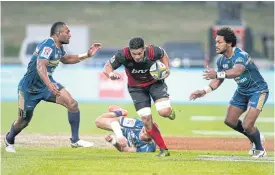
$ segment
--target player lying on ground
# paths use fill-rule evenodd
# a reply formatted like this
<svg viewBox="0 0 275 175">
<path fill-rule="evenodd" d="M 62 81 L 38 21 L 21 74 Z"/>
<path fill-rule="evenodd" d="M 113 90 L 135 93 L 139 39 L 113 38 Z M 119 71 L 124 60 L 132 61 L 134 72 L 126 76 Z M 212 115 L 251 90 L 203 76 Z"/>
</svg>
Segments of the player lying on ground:
<svg viewBox="0 0 275 175">
<path fill-rule="evenodd" d="M 168 89 L 167 85 L 164 81 L 165 78 L 169 76 L 170 72 L 169 67 L 169 58 L 163 49 L 159 47 L 151 45 L 146 46 L 143 39 L 139 37 L 135 37 L 130 40 L 129 46 L 122 49 L 117 52 L 105 65 L 103 73 L 112 80 L 120 79 L 120 75 L 115 70 L 123 65 L 125 67 L 125 71 L 128 78 L 128 90 L 130 94 L 134 104 L 136 110 L 142 121 L 147 132 L 152 138 L 159 147 L 160 148 L 160 152 L 158 156 L 169 156 L 170 154 L 164 141 L 162 137 L 161 133 L 159 129 L 153 121 L 151 109 L 151 99 L 153 99 L 157 110 L 160 116 L 174 120 L 176 116 L 175 112 L 172 108 L 167 90 Z M 153 78 L 150 74 L 149 69 L 158 59 L 165 65 L 167 70 L 165 75 L 162 80 L 157 80 Z"/>
<path fill-rule="evenodd" d="M 114 134 L 110 134 L 105 136 L 105 140 L 113 144 L 116 149 L 122 152 L 155 152 L 156 148 L 156 145 L 149 134 L 148 135 L 146 131 L 141 120 L 137 119 L 131 118 L 126 117 L 128 113 L 127 111 L 117 106 L 113 105 L 109 107 L 109 112 L 105 113 L 98 117 L 95 121 L 96 125 L 98 128 L 114 132 Z"/>
<path fill-rule="evenodd" d="M 5 150 L 8 152 L 16 152 L 14 147 L 15 137 L 26 127 L 27 127 L 32 118 L 36 105 L 42 100 L 62 105 L 68 109 L 68 118 L 71 128 L 71 147 L 90 147 L 94 144 L 89 142 L 79 139 L 79 133 L 80 113 L 77 102 L 65 88 L 59 83 L 54 80 L 52 75 L 60 61 L 65 64 L 74 64 L 94 55 L 101 47 L 101 43 L 94 43 L 88 51 L 87 53 L 76 55 L 67 54 L 62 46 L 65 44 L 69 44 L 71 36 L 69 27 L 63 22 L 57 22 L 52 25 L 50 33 L 50 37 L 41 42 L 36 48 L 28 65 L 27 72 L 21 80 L 18 86 L 18 107 L 19 105 L 18 119 L 13 122 L 10 130 L 4 139 L 6 146 Z"/>
<path fill-rule="evenodd" d="M 212 69 L 208 69 L 204 71 L 203 78 L 209 80 L 211 79 L 209 86 L 208 86 L 202 90 L 197 90 L 190 95 L 190 100 L 194 100 L 203 96 L 218 88 L 223 83 L 224 79 L 234 79 L 238 85 L 238 87 L 231 100 L 229 105 L 224 123 L 230 127 L 246 136 L 251 142 L 251 149 L 248 153 L 255 158 L 264 157 L 268 155 L 262 145 L 264 140 L 259 131 L 254 125 L 269 95 L 268 85 L 267 84 L 261 75 L 257 67 L 252 60 L 248 53 L 239 48 L 236 47 L 237 39 L 232 29 L 227 27 L 217 30 L 216 43 L 216 52 L 221 55 L 217 61 L 217 65 L 218 69 L 217 72 Z M 247 112 L 243 121 L 239 120 L 239 118 L 246 110 Z"/>
</svg>

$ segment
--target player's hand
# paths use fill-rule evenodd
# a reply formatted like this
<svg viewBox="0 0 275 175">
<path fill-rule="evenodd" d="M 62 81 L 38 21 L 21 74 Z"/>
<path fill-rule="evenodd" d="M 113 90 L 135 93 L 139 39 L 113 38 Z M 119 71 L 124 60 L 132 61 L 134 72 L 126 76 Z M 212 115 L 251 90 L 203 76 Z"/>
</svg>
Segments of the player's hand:
<svg viewBox="0 0 275 175">
<path fill-rule="evenodd" d="M 217 77 L 217 72 L 213 70 L 215 69 L 210 68 L 207 67 L 207 69 L 203 71 L 203 79 L 209 80 L 212 79 L 216 79 Z"/>
<path fill-rule="evenodd" d="M 88 55 L 91 56 L 95 55 L 98 50 L 101 49 L 102 45 L 101 43 L 93 43 L 91 47 L 90 47 L 88 51 Z"/>
<path fill-rule="evenodd" d="M 120 79 L 121 77 L 119 73 L 115 72 L 110 72 L 109 74 L 109 78 L 112 80 Z"/>
<path fill-rule="evenodd" d="M 158 79 L 158 80 L 162 80 L 166 78 L 170 75 L 170 70 L 168 69 L 167 68 L 166 73 L 163 78 Z"/>
<path fill-rule="evenodd" d="M 197 90 L 193 92 L 192 92 L 190 96 L 189 97 L 190 102 L 191 101 L 204 96 L 206 93 L 204 90 Z"/>
<path fill-rule="evenodd" d="M 117 143 L 122 147 L 126 147 L 127 145 L 127 140 L 124 136 L 122 137 L 117 139 Z"/>
<path fill-rule="evenodd" d="M 113 139 L 112 135 L 110 134 L 105 136 L 105 140 L 108 142 L 111 142 Z"/>
<path fill-rule="evenodd" d="M 54 95 L 59 96 L 61 95 L 60 90 L 59 92 L 58 87 L 54 82 L 53 84 L 52 82 L 47 85 L 47 86 L 50 92 L 52 92 Z"/>
</svg>

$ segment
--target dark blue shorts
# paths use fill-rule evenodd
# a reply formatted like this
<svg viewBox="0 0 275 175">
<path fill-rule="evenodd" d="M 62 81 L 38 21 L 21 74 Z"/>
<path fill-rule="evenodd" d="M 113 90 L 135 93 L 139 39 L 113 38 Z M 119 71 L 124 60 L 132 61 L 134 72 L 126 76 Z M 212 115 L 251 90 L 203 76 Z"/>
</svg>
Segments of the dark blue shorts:
<svg viewBox="0 0 275 175">
<path fill-rule="evenodd" d="M 18 91 L 18 104 L 20 109 L 24 111 L 29 111 L 34 110 L 34 109 L 38 103 L 42 100 L 49 102 L 57 103 L 56 102 L 56 97 L 53 93 L 49 91 L 47 87 L 45 87 L 41 92 L 37 93 L 31 93 L 26 89 L 19 88 Z M 59 90 L 60 90 L 64 88 L 65 87 L 60 84 L 55 82 Z"/>
<path fill-rule="evenodd" d="M 247 110 L 248 106 L 261 110 L 262 110 L 263 107 L 265 103 L 268 98 L 269 94 L 269 92 L 261 92 L 255 93 L 251 95 L 245 95 L 240 93 L 236 90 L 233 97 L 232 98 L 230 102 L 231 105 L 244 110 Z"/>
</svg>

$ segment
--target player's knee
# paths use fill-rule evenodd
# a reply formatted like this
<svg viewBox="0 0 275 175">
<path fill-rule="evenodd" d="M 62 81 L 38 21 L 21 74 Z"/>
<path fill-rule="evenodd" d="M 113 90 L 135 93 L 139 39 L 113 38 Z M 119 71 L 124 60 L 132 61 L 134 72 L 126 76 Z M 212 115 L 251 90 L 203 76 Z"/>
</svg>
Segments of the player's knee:
<svg viewBox="0 0 275 175">
<path fill-rule="evenodd" d="M 141 109 L 137 111 L 137 112 L 145 126 L 145 127 L 151 123 L 152 123 L 152 117 L 151 108 L 149 107 L 145 107 Z"/>
<path fill-rule="evenodd" d="M 252 130 L 254 126 L 254 123 L 246 121 L 243 121 L 242 125 L 244 130 L 248 133 L 250 133 Z"/>
<path fill-rule="evenodd" d="M 28 125 L 32 118 L 33 114 L 33 110 L 27 111 L 26 111 L 19 109 L 19 116 L 18 121 L 17 119 L 14 123 L 14 126 L 19 129 L 23 129 L 28 126 Z"/>
<path fill-rule="evenodd" d="M 98 117 L 97 119 L 96 117 L 95 124 L 97 128 L 101 128 L 101 119 Z"/>
<path fill-rule="evenodd" d="M 163 116 L 164 117 L 169 117 L 172 111 L 171 107 L 167 108 L 164 108 L 158 111 L 159 115 Z"/>
<path fill-rule="evenodd" d="M 172 111 L 171 104 L 170 105 L 170 100 L 166 100 L 164 101 L 160 101 L 155 103 L 156 108 L 159 114 L 160 115 L 164 117 L 166 117 L 170 116 L 170 115 Z"/>
<path fill-rule="evenodd" d="M 224 124 L 232 128 L 233 128 L 237 125 L 235 124 L 234 126 L 234 122 L 231 120 L 227 118 L 224 120 Z"/>
<path fill-rule="evenodd" d="M 75 100 L 73 99 L 69 101 L 68 106 L 68 110 L 72 112 L 74 112 L 78 111 L 78 102 Z"/>
</svg>

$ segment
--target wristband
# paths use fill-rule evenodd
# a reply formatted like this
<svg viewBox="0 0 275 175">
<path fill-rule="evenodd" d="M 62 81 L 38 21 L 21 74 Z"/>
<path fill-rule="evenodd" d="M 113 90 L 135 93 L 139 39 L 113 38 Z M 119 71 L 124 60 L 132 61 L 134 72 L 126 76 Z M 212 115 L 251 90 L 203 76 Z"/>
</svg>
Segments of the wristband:
<svg viewBox="0 0 275 175">
<path fill-rule="evenodd" d="M 87 53 L 81 53 L 83 54 L 79 54 L 78 57 L 79 61 L 83 61 L 85 59 L 89 58 L 91 56 Z"/>
<path fill-rule="evenodd" d="M 213 88 L 211 86 L 207 86 L 203 89 L 206 93 L 207 94 L 213 91 Z"/>
<path fill-rule="evenodd" d="M 216 76 L 217 76 L 218 79 L 222 79 L 226 78 L 226 72 L 224 71 L 220 71 L 222 72 L 217 72 Z"/>
</svg>

